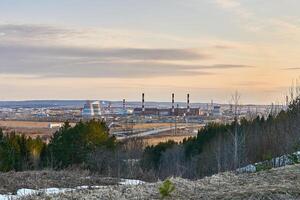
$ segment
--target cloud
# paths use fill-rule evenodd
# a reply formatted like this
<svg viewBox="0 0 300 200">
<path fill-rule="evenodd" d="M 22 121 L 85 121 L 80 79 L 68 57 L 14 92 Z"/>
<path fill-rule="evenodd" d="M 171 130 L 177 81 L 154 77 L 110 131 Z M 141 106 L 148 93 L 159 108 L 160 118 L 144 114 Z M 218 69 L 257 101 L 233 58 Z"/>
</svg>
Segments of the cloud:
<svg viewBox="0 0 300 200">
<path fill-rule="evenodd" d="M 236 48 L 234 46 L 226 45 L 219 44 L 217 45 L 212 46 L 217 49 L 226 50 L 227 49 L 231 49 Z"/>
<path fill-rule="evenodd" d="M 245 19 L 249 20 L 249 19 L 254 17 L 254 14 L 248 10 L 244 8 L 240 2 L 236 0 L 215 0 L 214 2 L 221 8 L 234 13 L 236 15 Z"/>
<path fill-rule="evenodd" d="M 43 56 L 69 57 L 103 58 L 110 59 L 110 58 L 117 59 L 147 60 L 194 60 L 205 59 L 209 58 L 209 55 L 198 53 L 190 49 L 156 49 L 134 48 L 98 48 L 76 47 L 71 47 L 59 46 L 55 47 L 51 46 L 38 46 L 18 45 L 0 44 L 0 54 L 4 55 L 13 56 L 32 56 L 36 57 Z"/>
<path fill-rule="evenodd" d="M 210 75 L 219 73 L 223 70 L 242 68 L 249 68 L 252 66 L 228 64 L 202 65 L 201 61 L 211 60 L 214 56 L 192 48 L 147 48 L 109 47 L 90 46 L 84 43 L 86 45 L 65 45 L 69 43 L 60 41 L 59 38 L 74 38 L 74 35 L 79 38 L 90 41 L 92 37 L 86 32 L 75 29 L 61 28 L 43 25 L 11 25 L 0 25 L 0 50 L 0 75 L 13 75 L 37 78 L 46 77 L 93 77 L 110 78 L 114 77 L 121 78 L 161 77 L 180 76 L 189 76 Z M 220 49 L 231 48 L 225 43 L 220 43 L 221 46 L 215 46 Z"/>
<path fill-rule="evenodd" d="M 216 0 L 215 2 L 220 6 L 227 9 L 235 8 L 240 6 L 240 3 L 235 0 Z"/>
<path fill-rule="evenodd" d="M 290 67 L 288 68 L 283 68 L 282 70 L 294 71 L 295 70 L 300 70 L 300 67 Z"/>
<path fill-rule="evenodd" d="M 190 66 L 179 65 L 173 64 L 165 64 L 161 61 L 195 60 L 208 59 L 207 55 L 201 54 L 190 49 L 160 49 L 126 48 L 99 48 L 52 46 L 40 46 L 8 44 L 0 44 L 0 74 L 16 74 L 37 75 L 41 77 L 124 77 L 141 77 L 174 76 L 199 75 L 208 75 L 208 72 L 192 71 L 196 67 Z"/>
<path fill-rule="evenodd" d="M 255 66 L 246 65 L 234 64 L 217 64 L 215 65 L 202 67 L 203 70 L 203 68 L 210 69 L 230 69 L 245 68 L 255 68 Z"/>
<path fill-rule="evenodd" d="M 181 76 L 189 76 L 210 75 L 219 73 L 223 70 L 242 68 L 250 68 L 253 66 L 228 64 L 205 65 L 191 64 L 172 64 L 163 62 L 158 59 L 168 59 L 172 60 L 186 57 L 188 53 L 184 51 L 153 49 L 149 51 L 144 49 L 111 49 L 107 50 L 101 49 L 92 50 L 69 48 L 58 48 L 47 50 L 47 48 L 41 48 L 36 47 L 32 49 L 28 47 L 23 49 L 16 47 L 11 48 L 7 47 L 3 49 L 0 46 L 0 74 L 22 74 L 41 77 L 90 77 L 113 78 L 135 78 L 158 77 Z M 194 59 L 194 54 L 192 54 L 191 59 Z"/>
<path fill-rule="evenodd" d="M 260 86 L 264 86 L 269 85 L 271 84 L 265 81 L 259 81 L 251 80 L 249 81 L 241 81 L 237 83 L 236 83 L 233 85 L 247 87 Z"/>
<path fill-rule="evenodd" d="M 215 4 L 221 8 L 232 13 L 240 18 L 236 19 L 241 21 L 240 23 L 243 28 L 248 31 L 258 33 L 265 33 L 270 39 L 270 36 L 278 36 L 281 38 L 288 39 L 289 42 L 293 39 L 298 41 L 300 34 L 300 29 L 298 17 L 294 18 L 290 17 L 281 18 L 277 17 L 273 17 L 265 18 L 257 16 L 257 14 L 246 7 L 244 4 L 240 3 L 242 1 L 234 0 L 214 0 Z M 271 0 L 269 3 L 272 4 Z"/>
<path fill-rule="evenodd" d="M 54 26 L 41 25 L 21 24 L 0 24 L 0 32 L 2 36 L 4 36 L 13 37 L 11 36 L 17 37 L 37 37 L 54 36 L 61 35 L 70 33 L 74 33 L 74 29 L 72 32 L 70 29 L 54 27 Z"/>
</svg>

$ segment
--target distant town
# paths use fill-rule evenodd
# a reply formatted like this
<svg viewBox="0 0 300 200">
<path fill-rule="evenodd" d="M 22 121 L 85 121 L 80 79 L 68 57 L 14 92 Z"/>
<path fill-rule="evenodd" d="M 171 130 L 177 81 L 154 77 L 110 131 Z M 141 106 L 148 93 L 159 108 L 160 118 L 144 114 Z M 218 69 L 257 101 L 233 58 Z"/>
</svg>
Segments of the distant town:
<svg viewBox="0 0 300 200">
<path fill-rule="evenodd" d="M 92 100 L 57 100 L 49 101 L 45 100 L 35 101 L 14 101 L 0 102 L 0 126 L 6 131 L 13 131 L 34 137 L 39 135 L 47 142 L 52 134 L 62 126 L 64 122 L 68 121 L 72 124 L 83 120 L 96 119 L 100 119 L 106 121 L 111 134 L 120 139 L 131 137 L 159 137 L 165 140 L 170 139 L 181 140 L 190 136 L 196 135 L 199 129 L 209 122 L 231 123 L 234 119 L 234 117 L 251 119 L 256 116 L 268 116 L 270 113 L 279 112 L 287 107 L 283 105 L 244 105 L 222 104 L 212 101 L 208 103 L 198 103 L 192 101 L 190 94 L 186 94 L 186 102 L 177 102 L 174 93 L 170 95 L 170 102 L 157 102 L 147 101 L 145 94 L 142 92 L 140 101 L 133 102 L 124 100 L 120 101 Z"/>
</svg>

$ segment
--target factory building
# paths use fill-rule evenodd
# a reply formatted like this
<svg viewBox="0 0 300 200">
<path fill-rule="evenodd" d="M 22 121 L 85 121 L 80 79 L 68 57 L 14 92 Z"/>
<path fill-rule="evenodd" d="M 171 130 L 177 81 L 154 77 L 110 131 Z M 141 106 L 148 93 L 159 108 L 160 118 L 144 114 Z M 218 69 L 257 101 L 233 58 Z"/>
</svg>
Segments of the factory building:
<svg viewBox="0 0 300 200">
<path fill-rule="evenodd" d="M 177 106 L 176 109 L 174 105 L 175 101 L 174 99 L 175 97 L 174 93 L 172 93 L 171 108 L 160 108 L 162 109 L 156 108 L 146 108 L 145 105 L 145 95 L 146 94 L 142 93 L 142 98 L 141 107 L 138 108 L 134 108 L 133 113 L 135 115 L 142 115 L 161 116 L 199 116 L 200 114 L 200 109 L 198 108 L 191 108 L 190 105 L 190 96 L 188 93 L 187 96 L 186 108 L 179 108 L 177 104 Z"/>
<path fill-rule="evenodd" d="M 101 114 L 101 109 L 99 101 L 95 101 L 91 102 L 92 101 L 87 101 L 83 108 L 82 112 L 82 116 L 85 117 L 89 117 L 100 116 Z"/>
<path fill-rule="evenodd" d="M 222 115 L 221 110 L 221 108 L 218 104 L 217 106 L 213 106 L 212 115 L 215 116 L 221 116 Z"/>
<path fill-rule="evenodd" d="M 136 115 L 159 115 L 159 109 L 157 108 L 134 108 L 133 114 Z"/>
<path fill-rule="evenodd" d="M 201 114 L 199 108 L 189 108 L 189 110 L 186 108 L 175 108 L 173 113 L 173 111 L 172 108 L 168 109 L 150 108 L 144 108 L 144 112 L 142 108 L 134 108 L 133 113 L 135 115 L 143 115 L 162 116 L 198 116 Z"/>
</svg>

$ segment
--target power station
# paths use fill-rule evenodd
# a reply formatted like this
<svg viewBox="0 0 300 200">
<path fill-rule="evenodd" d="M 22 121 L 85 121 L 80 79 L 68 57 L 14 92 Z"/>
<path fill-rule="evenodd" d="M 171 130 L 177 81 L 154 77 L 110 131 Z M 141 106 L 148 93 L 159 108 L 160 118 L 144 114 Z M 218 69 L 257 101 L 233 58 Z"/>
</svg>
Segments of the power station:
<svg viewBox="0 0 300 200">
<path fill-rule="evenodd" d="M 141 102 L 132 102 L 126 103 L 126 100 L 124 99 L 118 103 L 117 101 L 113 103 L 120 105 L 118 106 L 111 107 L 112 102 L 108 101 L 102 101 L 100 106 L 99 101 L 87 101 L 84 106 L 81 113 L 82 117 L 97 117 L 103 115 L 116 115 L 116 116 L 120 115 L 149 116 L 164 116 L 169 117 L 173 116 L 184 117 L 190 117 L 188 118 L 194 117 L 203 116 L 203 107 L 201 111 L 199 104 L 196 108 L 194 103 L 194 108 L 190 101 L 190 95 L 188 92 L 186 95 L 186 102 L 175 102 L 175 93 L 171 93 L 171 98 L 169 103 L 165 102 L 164 101 L 163 106 L 150 102 L 146 103 L 146 97 L 145 93 L 141 93 Z M 209 110 L 208 105 L 206 113 L 210 116 L 222 116 L 221 106 L 214 104 L 212 100 Z"/>
<path fill-rule="evenodd" d="M 171 108 L 165 108 L 149 107 L 145 107 L 145 95 L 146 94 L 142 93 L 142 100 L 141 107 L 134 108 L 133 114 L 136 115 L 141 115 L 150 116 L 148 115 L 157 116 L 196 116 L 200 115 L 200 109 L 198 108 L 191 108 L 190 105 L 190 94 L 187 94 L 186 105 L 187 106 L 182 108 L 177 105 L 176 109 L 175 106 L 175 95 L 176 94 L 172 93 L 171 100 Z"/>
</svg>

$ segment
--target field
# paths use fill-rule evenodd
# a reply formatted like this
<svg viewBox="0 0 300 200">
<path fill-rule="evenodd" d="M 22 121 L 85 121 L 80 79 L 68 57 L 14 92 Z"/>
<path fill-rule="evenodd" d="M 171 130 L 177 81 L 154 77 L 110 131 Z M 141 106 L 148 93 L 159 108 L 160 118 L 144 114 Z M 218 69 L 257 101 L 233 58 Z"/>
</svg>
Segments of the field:
<svg viewBox="0 0 300 200">
<path fill-rule="evenodd" d="M 51 136 L 54 132 L 58 130 L 58 128 L 49 128 L 50 123 L 54 124 L 57 122 L 46 122 L 24 121 L 0 121 L 0 126 L 7 132 L 14 131 L 18 133 L 21 133 L 34 138 L 38 136 L 42 138 L 47 142 Z M 165 142 L 169 140 L 173 140 L 176 142 L 180 142 L 184 139 L 196 135 L 196 133 L 192 131 L 201 128 L 200 124 L 199 126 L 194 124 L 189 126 L 189 128 L 183 129 L 178 129 L 175 135 L 174 130 L 166 131 L 156 135 L 152 135 L 143 137 L 145 144 L 150 145 L 155 145 L 161 142 Z M 135 124 L 132 126 L 132 130 L 137 131 L 145 131 L 157 129 L 162 128 L 174 127 L 174 123 L 143 123 L 139 124 Z M 127 125 L 123 125 L 121 129 L 121 127 L 116 128 L 111 131 L 119 131 L 123 129 Z M 182 127 L 187 124 L 177 124 L 178 127 Z"/>
<path fill-rule="evenodd" d="M 189 139 L 187 138 L 195 136 L 193 135 L 175 135 L 177 136 L 171 135 L 156 135 L 158 136 L 154 136 L 143 138 L 144 141 L 147 146 L 156 145 L 161 142 L 166 142 L 170 140 L 172 140 L 178 143 L 183 141 L 185 139 Z"/>
<path fill-rule="evenodd" d="M 0 121 L 0 126 L 4 131 L 9 132 L 15 131 L 16 133 L 20 133 L 34 138 L 38 136 L 39 136 L 45 140 L 48 140 L 55 131 L 59 129 L 57 128 L 49 128 L 49 123 L 51 122 L 44 122 L 24 121 Z"/>
</svg>

